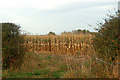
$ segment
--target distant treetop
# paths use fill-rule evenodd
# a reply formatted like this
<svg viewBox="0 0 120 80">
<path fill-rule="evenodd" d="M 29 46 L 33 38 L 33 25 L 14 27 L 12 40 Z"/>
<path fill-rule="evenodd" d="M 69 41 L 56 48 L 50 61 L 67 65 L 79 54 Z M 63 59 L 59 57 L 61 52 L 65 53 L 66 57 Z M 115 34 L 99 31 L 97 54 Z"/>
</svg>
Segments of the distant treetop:
<svg viewBox="0 0 120 80">
<path fill-rule="evenodd" d="M 47 34 L 50 35 L 57 35 L 53 32 L 51 31 Z"/>
<path fill-rule="evenodd" d="M 81 34 L 92 33 L 88 30 L 84 29 L 84 30 L 79 29 L 77 30 L 72 30 L 72 32 L 65 32 L 65 31 L 61 33 L 62 35 L 65 34 Z"/>
</svg>

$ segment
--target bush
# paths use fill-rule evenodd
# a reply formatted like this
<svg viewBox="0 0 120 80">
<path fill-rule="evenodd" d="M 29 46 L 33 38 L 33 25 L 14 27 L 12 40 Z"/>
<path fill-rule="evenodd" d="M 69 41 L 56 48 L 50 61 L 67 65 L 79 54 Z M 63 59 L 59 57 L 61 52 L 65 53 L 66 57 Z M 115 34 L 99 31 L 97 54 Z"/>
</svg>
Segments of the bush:
<svg viewBox="0 0 120 80">
<path fill-rule="evenodd" d="M 95 48 L 96 52 L 100 53 L 98 55 L 99 58 L 104 60 L 107 61 L 112 62 L 116 62 L 118 59 L 118 49 L 119 45 L 118 40 L 118 13 L 115 14 L 117 15 L 111 16 L 113 15 L 108 15 L 109 18 L 104 20 L 106 22 L 104 23 L 99 23 L 99 28 L 97 28 L 98 32 L 93 40 L 93 45 Z"/>
<path fill-rule="evenodd" d="M 3 61 L 2 59 L 3 63 L 3 66 L 2 64 L 3 68 L 3 69 L 12 68 L 10 67 L 16 68 L 20 67 L 20 64 L 21 66 L 23 59 L 24 54 L 25 56 L 25 50 L 26 50 L 23 44 L 24 40 L 24 36 L 20 34 L 20 26 L 17 25 L 12 23 L 2 23 L 2 55 Z"/>
</svg>

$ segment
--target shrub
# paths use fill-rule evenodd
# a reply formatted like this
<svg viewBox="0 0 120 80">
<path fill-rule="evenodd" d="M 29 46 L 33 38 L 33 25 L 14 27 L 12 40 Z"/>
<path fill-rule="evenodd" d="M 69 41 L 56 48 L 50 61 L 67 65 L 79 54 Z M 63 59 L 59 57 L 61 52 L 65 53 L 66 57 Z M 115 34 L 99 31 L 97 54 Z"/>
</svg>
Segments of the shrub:
<svg viewBox="0 0 120 80">
<path fill-rule="evenodd" d="M 25 55 L 25 50 L 26 50 L 23 44 L 24 42 L 24 36 L 20 34 L 20 26 L 17 25 L 12 23 L 2 23 L 2 51 L 3 65 L 2 64 L 3 68 L 3 69 L 7 69 L 11 67 L 16 68 L 20 67 L 21 64 L 23 60 L 23 56 Z"/>
<path fill-rule="evenodd" d="M 98 56 L 99 58 L 104 60 L 107 61 L 114 62 L 118 60 L 118 49 L 119 45 L 118 40 L 118 14 L 116 11 L 116 15 L 112 16 L 114 15 L 108 15 L 109 18 L 108 19 L 104 19 L 105 23 L 99 23 L 99 28 L 97 28 L 98 32 L 93 40 L 93 46 L 94 46 L 96 51 L 99 53 Z"/>
</svg>

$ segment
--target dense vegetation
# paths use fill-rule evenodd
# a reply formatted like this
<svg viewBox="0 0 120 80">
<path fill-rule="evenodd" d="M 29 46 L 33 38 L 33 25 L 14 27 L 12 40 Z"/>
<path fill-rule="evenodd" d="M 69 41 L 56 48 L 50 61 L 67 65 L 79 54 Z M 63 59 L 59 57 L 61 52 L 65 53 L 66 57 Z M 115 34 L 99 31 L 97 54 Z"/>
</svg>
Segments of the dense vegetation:
<svg viewBox="0 0 120 80">
<path fill-rule="evenodd" d="M 24 45 L 22 45 L 24 41 L 24 39 L 22 35 L 20 33 L 20 26 L 17 25 L 12 23 L 2 23 L 2 52 L 3 64 L 3 68 L 5 69 L 14 67 L 12 68 L 16 68 L 20 66 L 23 60 L 22 60 L 25 53 L 25 49 Z"/>
<path fill-rule="evenodd" d="M 99 53 L 98 56 L 100 58 L 106 61 L 111 62 L 117 62 L 118 60 L 118 46 L 119 48 L 118 37 L 119 37 L 118 32 L 119 28 L 118 27 L 118 15 L 116 11 L 116 15 L 112 16 L 113 15 L 108 15 L 109 18 L 104 20 L 105 22 L 106 23 L 101 23 L 97 24 L 99 25 L 99 28 L 97 28 L 98 32 L 93 40 L 94 40 L 93 43 L 94 46 L 96 51 Z"/>
</svg>

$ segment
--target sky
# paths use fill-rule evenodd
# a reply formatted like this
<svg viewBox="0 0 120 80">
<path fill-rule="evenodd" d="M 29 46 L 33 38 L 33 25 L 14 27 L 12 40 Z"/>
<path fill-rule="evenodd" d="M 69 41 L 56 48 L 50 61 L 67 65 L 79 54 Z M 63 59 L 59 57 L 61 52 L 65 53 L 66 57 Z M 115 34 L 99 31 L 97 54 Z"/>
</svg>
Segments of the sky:
<svg viewBox="0 0 120 80">
<path fill-rule="evenodd" d="M 0 0 L 0 23 L 7 22 L 15 23 L 16 24 L 20 25 L 22 30 L 25 32 L 29 32 L 33 34 L 38 34 L 43 35 L 48 33 L 51 31 L 56 32 L 54 33 L 59 34 L 62 32 L 67 31 L 65 32 L 79 29 L 86 29 L 92 32 L 95 32 L 94 28 L 98 27 L 96 24 L 98 21 L 103 22 L 103 18 L 104 18 L 108 17 L 105 15 L 108 14 L 111 12 L 111 14 L 114 14 L 114 7 L 117 11 L 118 7 L 118 4 L 119 0 Z M 91 26 L 87 25 L 89 24 L 93 26 Z"/>
<path fill-rule="evenodd" d="M 118 3 L 118 10 L 120 10 L 120 0 Z"/>
</svg>

